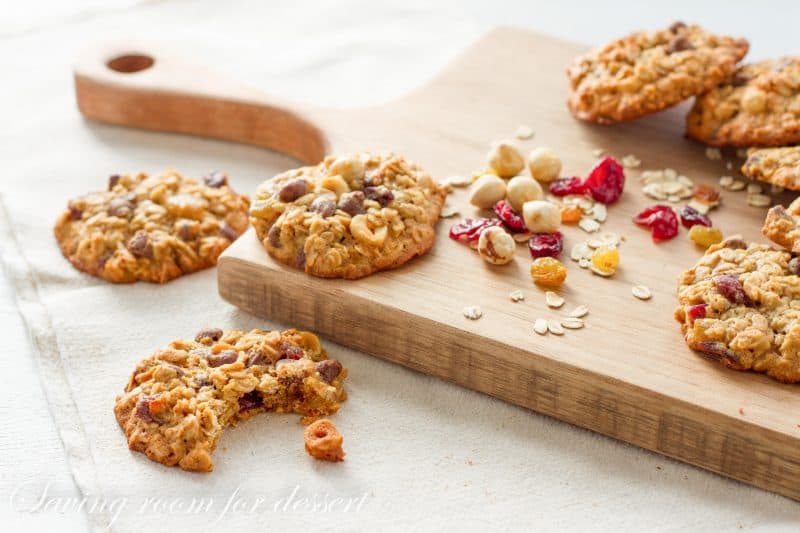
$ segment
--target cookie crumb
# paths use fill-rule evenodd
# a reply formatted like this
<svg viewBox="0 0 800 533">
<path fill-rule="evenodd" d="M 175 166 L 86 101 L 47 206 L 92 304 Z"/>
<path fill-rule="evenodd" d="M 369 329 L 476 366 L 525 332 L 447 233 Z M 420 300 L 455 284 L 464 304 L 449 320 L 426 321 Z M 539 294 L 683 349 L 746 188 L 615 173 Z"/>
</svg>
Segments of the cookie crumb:
<svg viewBox="0 0 800 533">
<path fill-rule="evenodd" d="M 720 149 L 712 147 L 707 147 L 705 151 L 705 156 L 710 160 L 722 160 L 722 155 Z"/>
<path fill-rule="evenodd" d="M 308 426 L 304 432 L 304 438 L 305 448 L 309 455 L 318 460 L 324 460 L 334 462 L 344 461 L 345 453 L 342 448 L 343 438 L 338 430 L 330 420 L 324 419 L 320 419 Z"/>
<path fill-rule="evenodd" d="M 514 290 L 509 295 L 512 302 L 516 302 L 523 301 L 524 299 L 524 294 L 519 290 Z"/>
</svg>

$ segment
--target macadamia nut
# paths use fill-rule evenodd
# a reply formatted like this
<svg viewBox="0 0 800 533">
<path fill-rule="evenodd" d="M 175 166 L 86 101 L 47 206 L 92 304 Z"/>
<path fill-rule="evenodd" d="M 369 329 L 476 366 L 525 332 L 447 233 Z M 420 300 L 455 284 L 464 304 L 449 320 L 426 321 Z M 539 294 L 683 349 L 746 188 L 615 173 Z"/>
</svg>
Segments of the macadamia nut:
<svg viewBox="0 0 800 533">
<path fill-rule="evenodd" d="M 516 146 L 508 142 L 501 142 L 494 145 L 487 155 L 489 167 L 496 172 L 498 176 L 505 178 L 513 177 L 523 170 L 525 165 L 524 158 Z"/>
<path fill-rule="evenodd" d="M 486 262 L 496 265 L 505 265 L 512 261 L 515 254 L 516 244 L 513 238 L 503 229 L 496 226 L 487 228 L 481 232 L 478 244 L 478 253 Z"/>
<path fill-rule="evenodd" d="M 534 200 L 540 200 L 543 196 L 543 192 L 542 188 L 537 181 L 527 176 L 516 176 L 509 181 L 507 185 L 506 198 L 516 212 L 521 212 L 524 203 Z"/>
<path fill-rule="evenodd" d="M 540 147 L 533 150 L 528 157 L 528 166 L 532 177 L 541 182 L 546 183 L 553 181 L 559 177 L 562 167 L 562 163 L 559 157 L 552 149 L 545 147 Z"/>
<path fill-rule="evenodd" d="M 561 222 L 561 215 L 559 207 L 552 203 L 540 200 L 526 202 L 523 206 L 523 218 L 526 226 L 531 233 L 553 233 L 559 229 Z"/>
<path fill-rule="evenodd" d="M 493 174 L 484 174 L 473 183 L 470 193 L 470 203 L 482 209 L 488 209 L 493 207 L 495 203 L 505 198 L 506 192 L 506 184 L 501 178 Z"/>
</svg>

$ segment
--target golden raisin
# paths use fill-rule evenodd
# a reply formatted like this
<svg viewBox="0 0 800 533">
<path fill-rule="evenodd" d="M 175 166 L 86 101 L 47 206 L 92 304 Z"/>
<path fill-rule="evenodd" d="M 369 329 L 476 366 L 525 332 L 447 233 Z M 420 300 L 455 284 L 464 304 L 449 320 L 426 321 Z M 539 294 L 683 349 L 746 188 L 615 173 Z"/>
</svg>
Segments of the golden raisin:
<svg viewBox="0 0 800 533">
<path fill-rule="evenodd" d="M 689 230 L 688 237 L 696 244 L 704 248 L 707 248 L 712 245 L 722 242 L 723 238 L 723 233 L 717 228 L 704 226 L 699 224 L 694 226 Z"/>
<path fill-rule="evenodd" d="M 619 264 L 620 259 L 618 249 L 612 246 L 606 246 L 595 249 L 591 257 L 592 264 L 595 268 L 605 274 L 611 274 L 615 272 Z"/>
<path fill-rule="evenodd" d="M 561 222 L 565 224 L 573 224 L 579 222 L 583 214 L 582 210 L 579 206 L 575 205 L 563 205 L 561 208 Z"/>
<path fill-rule="evenodd" d="M 567 276 L 567 269 L 561 262 L 554 258 L 550 257 L 541 257 L 534 260 L 530 268 L 530 273 L 534 282 L 538 284 L 550 287 L 557 287 L 563 284 Z"/>
</svg>

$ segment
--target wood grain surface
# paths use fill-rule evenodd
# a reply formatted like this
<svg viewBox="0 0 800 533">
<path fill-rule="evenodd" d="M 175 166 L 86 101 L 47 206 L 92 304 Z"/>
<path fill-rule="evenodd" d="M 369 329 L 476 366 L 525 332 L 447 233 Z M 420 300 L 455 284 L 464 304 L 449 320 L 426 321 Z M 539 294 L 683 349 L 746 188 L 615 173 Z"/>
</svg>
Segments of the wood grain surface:
<svg viewBox="0 0 800 533">
<path fill-rule="evenodd" d="M 800 500 L 800 398 L 796 386 L 782 385 L 760 375 L 726 370 L 687 349 L 673 316 L 677 276 L 701 256 L 682 229 L 678 239 L 653 245 L 648 233 L 632 225 L 631 216 L 653 202 L 642 195 L 638 170 L 628 172 L 626 192 L 602 228 L 626 236 L 616 277 L 605 280 L 580 269 L 563 254 L 570 273 L 561 294 L 568 300 L 561 311 L 547 308 L 542 291 L 530 283 L 528 250 L 522 245 L 513 264 L 495 268 L 484 263 L 473 251 L 446 238 L 452 220 L 441 220 L 433 251 L 399 269 L 355 281 L 316 279 L 272 261 L 250 230 L 219 259 L 219 291 L 226 300 L 254 314 L 315 331 L 336 342 L 671 457 Z M 511 137 L 519 124 L 528 124 L 537 132 L 533 140 L 517 142 L 526 151 L 543 144 L 554 148 L 564 160 L 564 175 L 585 175 L 595 161 L 592 151 L 598 147 L 618 157 L 631 153 L 643 160 L 642 169 L 671 167 L 701 183 L 713 184 L 726 170 L 724 162 L 707 160 L 703 147 L 683 138 L 683 118 L 688 104 L 645 119 L 609 128 L 574 121 L 564 105 L 567 87 L 564 68 L 582 47 L 522 30 L 498 29 L 482 38 L 439 76 L 403 99 L 379 107 L 342 111 L 286 104 L 192 67 L 153 45 L 123 43 L 85 54 L 75 66 L 79 107 L 89 118 L 123 125 L 207 136 L 280 150 L 313 164 L 325 153 L 390 149 L 420 163 L 438 179 L 482 168 L 491 141 Z M 724 192 L 723 207 L 711 215 L 723 232 L 758 240 L 765 210 L 746 206 L 745 193 Z M 536 317 L 557 318 L 579 303 L 590 306 L 585 328 L 559 336 L 537 336 L 531 328 Z M 135 52 L 152 55 L 155 63 L 139 73 L 110 71 L 107 61 Z M 466 216 L 477 215 L 460 189 L 447 200 Z M 631 286 L 641 283 L 653 289 L 653 299 L 644 303 L 631 296 Z M 578 228 L 565 227 L 565 250 L 588 237 Z M 478 321 L 464 319 L 461 308 L 478 304 L 485 314 Z M 524 302 L 511 303 L 508 294 L 518 288 L 525 294 Z M 733 153 L 725 158 L 739 164 Z"/>
</svg>

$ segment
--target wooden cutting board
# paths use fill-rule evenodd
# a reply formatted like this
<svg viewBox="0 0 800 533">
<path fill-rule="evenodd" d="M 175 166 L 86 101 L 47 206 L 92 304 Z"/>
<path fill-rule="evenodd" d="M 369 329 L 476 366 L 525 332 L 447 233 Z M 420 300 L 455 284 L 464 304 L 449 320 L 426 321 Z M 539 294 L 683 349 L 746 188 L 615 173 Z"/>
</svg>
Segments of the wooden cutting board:
<svg viewBox="0 0 800 533">
<path fill-rule="evenodd" d="M 647 232 L 632 225 L 631 216 L 652 202 L 642 194 L 638 170 L 629 172 L 624 198 L 611 208 L 603 229 L 628 237 L 621 247 L 621 268 L 613 279 L 599 278 L 568 260 L 568 249 L 588 236 L 577 228 L 565 227 L 565 255 L 570 274 L 562 293 L 567 302 L 562 310 L 549 309 L 528 275 L 531 258 L 522 244 L 511 266 L 489 267 L 470 249 L 446 238 L 453 219 L 439 222 L 437 243 L 429 254 L 401 268 L 356 281 L 318 279 L 276 263 L 264 252 L 251 229 L 226 251 L 218 263 L 219 291 L 226 300 L 252 313 L 317 332 L 331 340 L 624 441 L 796 499 L 800 497 L 800 389 L 754 374 L 726 370 L 687 349 L 674 318 L 676 277 L 702 255 L 687 239 L 686 231 L 670 242 L 654 245 Z M 80 57 L 75 74 L 79 107 L 89 118 L 121 125 L 206 136 L 277 149 L 314 164 L 327 153 L 389 149 L 418 161 L 438 179 L 482 168 L 491 141 L 511 137 L 520 123 L 534 127 L 535 139 L 518 143 L 525 151 L 546 144 L 562 155 L 565 175 L 585 175 L 595 161 L 592 151 L 599 147 L 619 157 L 635 153 L 643 162 L 642 168 L 674 168 L 698 182 L 713 184 L 726 171 L 724 161 L 709 161 L 703 147 L 683 139 L 684 106 L 637 122 L 610 127 L 587 125 L 573 120 L 564 104 L 567 88 L 564 69 L 582 47 L 525 31 L 499 28 L 482 38 L 432 81 L 401 100 L 380 106 L 348 111 L 315 109 L 283 103 L 192 66 L 154 45 L 128 43 L 96 48 Z M 745 193 L 725 192 L 723 207 L 713 213 L 714 223 L 726 232 L 758 240 L 765 210 L 746 206 Z M 585 329 L 538 337 L 531 328 L 536 317 L 557 318 L 581 303 L 590 307 Z M 466 216 L 475 216 L 464 190 L 455 191 L 448 200 Z M 652 301 L 635 300 L 630 287 L 641 282 L 653 290 Z M 480 305 L 484 317 L 474 322 L 462 317 L 466 305 Z M 526 295 L 523 302 L 511 303 L 509 293 L 518 288 Z M 366 75 L 356 83 L 392 83 Z"/>
</svg>

